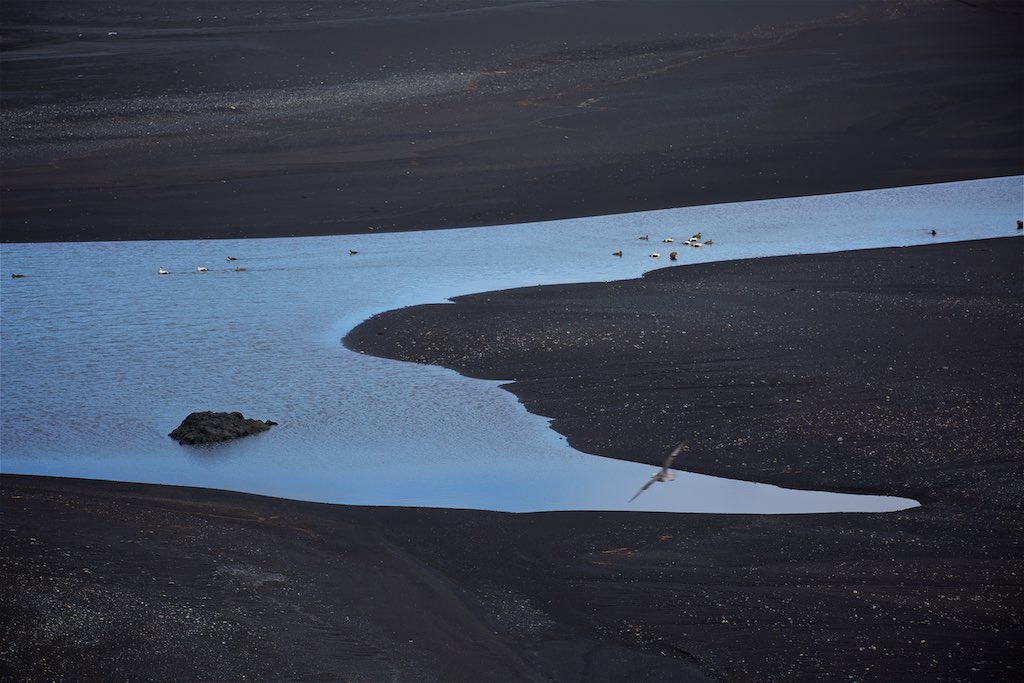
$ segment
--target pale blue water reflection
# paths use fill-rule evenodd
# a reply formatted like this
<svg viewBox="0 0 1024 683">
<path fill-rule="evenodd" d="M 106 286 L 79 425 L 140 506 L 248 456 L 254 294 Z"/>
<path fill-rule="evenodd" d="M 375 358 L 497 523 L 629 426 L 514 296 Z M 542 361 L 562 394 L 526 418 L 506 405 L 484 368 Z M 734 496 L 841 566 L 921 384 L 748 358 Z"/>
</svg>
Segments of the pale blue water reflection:
<svg viewBox="0 0 1024 683">
<path fill-rule="evenodd" d="M 0 278 L 0 396 L 1 471 L 215 487 L 311 500 L 378 505 L 417 505 L 507 510 L 600 509 L 743 512 L 794 512 L 898 509 L 912 503 L 899 499 L 802 492 L 686 474 L 674 483 L 656 485 L 630 506 L 625 502 L 652 472 L 650 467 L 579 454 L 493 383 L 467 379 L 444 370 L 351 354 L 338 343 L 348 329 L 375 312 L 474 292 L 535 284 L 629 278 L 668 262 L 649 259 L 648 252 L 678 250 L 681 264 L 759 256 L 913 244 L 1011 235 L 1024 200 L 1021 177 L 890 190 L 701 207 L 494 228 L 337 237 L 248 240 L 3 245 L 2 272 L 26 273 L 26 279 Z M 267 434 L 208 449 L 184 449 L 165 436 L 188 412 L 231 409 L 282 423 Z M 677 244 L 699 229 L 716 243 L 699 251 Z"/>
</svg>

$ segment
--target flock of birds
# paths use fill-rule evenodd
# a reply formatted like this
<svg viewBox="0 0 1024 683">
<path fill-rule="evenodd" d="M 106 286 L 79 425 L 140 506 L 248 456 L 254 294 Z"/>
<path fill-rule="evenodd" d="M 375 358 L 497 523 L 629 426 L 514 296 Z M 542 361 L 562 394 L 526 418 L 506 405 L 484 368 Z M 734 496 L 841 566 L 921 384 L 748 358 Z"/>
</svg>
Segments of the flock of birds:
<svg viewBox="0 0 1024 683">
<path fill-rule="evenodd" d="M 196 272 L 199 273 L 208 272 L 208 268 L 202 265 L 196 266 Z M 169 271 L 162 267 L 158 267 L 158 274 L 162 276 L 170 274 Z M 243 272 L 247 269 L 237 265 L 234 269 L 235 272 Z M 232 256 L 227 256 L 226 260 L 229 262 L 237 261 L 238 259 Z"/>
<path fill-rule="evenodd" d="M 702 233 L 698 232 L 681 244 L 694 248 L 701 248 L 704 246 L 711 246 L 714 242 L 709 239 L 702 242 Z M 678 252 L 673 251 L 668 254 L 669 260 L 676 261 L 678 256 Z M 661 252 L 656 251 L 649 254 L 650 258 L 661 258 Z M 663 243 L 670 244 L 674 243 L 674 239 L 670 237 L 662 240 Z M 643 241 L 649 241 L 649 234 L 645 234 L 637 238 Z M 620 249 L 611 255 L 620 257 L 624 255 Z"/>
<path fill-rule="evenodd" d="M 196 267 L 196 272 L 199 273 L 208 272 L 208 267 L 200 265 Z M 162 276 L 170 274 L 171 273 L 164 268 L 159 266 L 158 270 L 158 274 Z M 237 265 L 234 269 L 235 272 L 244 272 L 248 269 Z M 226 259 L 229 263 L 238 260 L 235 256 L 227 256 Z M 348 250 L 349 255 L 355 255 L 359 253 L 358 251 L 351 249 Z M 13 274 L 12 277 L 24 277 L 23 275 Z"/>
<path fill-rule="evenodd" d="M 682 244 L 694 248 L 700 248 L 713 245 L 713 241 L 709 239 L 702 242 L 702 233 L 698 231 Z M 1016 231 L 1024 231 L 1024 221 L 1016 220 Z M 668 254 L 669 261 L 677 261 L 678 252 L 673 251 Z M 208 267 L 200 265 L 195 268 L 197 273 L 208 272 Z M 27 277 L 21 273 L 11 273 L 11 279 L 17 279 Z M 171 274 L 161 266 L 157 271 L 160 276 Z M 650 258 L 661 258 L 661 252 L 656 251 L 649 254 Z M 637 238 L 643 241 L 649 241 L 649 235 L 645 234 Z M 613 256 L 622 257 L 624 252 L 620 250 L 612 253 Z M 663 243 L 669 244 L 674 243 L 673 238 L 664 238 Z M 237 272 L 244 272 L 246 268 L 237 266 L 233 269 Z M 358 251 L 349 248 L 348 255 L 357 255 Z M 237 261 L 237 257 L 227 256 L 227 262 Z M 933 236 L 937 235 L 936 229 L 932 229 L 928 232 Z"/>
</svg>

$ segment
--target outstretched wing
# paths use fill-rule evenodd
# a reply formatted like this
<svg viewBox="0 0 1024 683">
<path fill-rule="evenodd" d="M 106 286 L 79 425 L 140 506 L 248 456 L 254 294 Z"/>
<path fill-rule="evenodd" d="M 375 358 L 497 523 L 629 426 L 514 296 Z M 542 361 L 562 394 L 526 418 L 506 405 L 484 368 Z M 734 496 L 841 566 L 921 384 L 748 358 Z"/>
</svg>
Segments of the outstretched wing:
<svg viewBox="0 0 1024 683">
<path fill-rule="evenodd" d="M 637 492 L 628 502 L 631 502 L 637 498 L 641 494 L 645 491 L 656 481 L 652 478 L 640 488 Z"/>
<path fill-rule="evenodd" d="M 672 451 L 666 459 L 663 465 L 663 471 L 668 470 L 672 465 L 678 454 L 683 450 L 687 448 L 684 442 L 682 442 Z"/>
</svg>

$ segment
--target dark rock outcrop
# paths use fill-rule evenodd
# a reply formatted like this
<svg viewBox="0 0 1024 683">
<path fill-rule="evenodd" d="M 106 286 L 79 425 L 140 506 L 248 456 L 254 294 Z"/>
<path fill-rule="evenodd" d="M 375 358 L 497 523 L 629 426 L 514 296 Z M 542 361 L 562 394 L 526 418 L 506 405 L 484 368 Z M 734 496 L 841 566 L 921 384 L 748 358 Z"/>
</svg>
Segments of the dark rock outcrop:
<svg viewBox="0 0 1024 683">
<path fill-rule="evenodd" d="M 238 438 L 265 431 L 278 423 L 268 420 L 246 419 L 239 411 L 230 413 L 205 411 L 190 413 L 177 428 L 168 435 L 184 445 L 192 445 L 214 443 Z"/>
</svg>

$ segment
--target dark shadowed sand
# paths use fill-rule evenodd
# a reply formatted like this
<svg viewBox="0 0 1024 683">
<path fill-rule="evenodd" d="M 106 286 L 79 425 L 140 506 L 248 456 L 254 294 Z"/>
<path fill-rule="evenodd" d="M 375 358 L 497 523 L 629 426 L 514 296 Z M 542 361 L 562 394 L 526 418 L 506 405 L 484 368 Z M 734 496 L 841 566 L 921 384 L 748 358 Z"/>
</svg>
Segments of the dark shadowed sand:
<svg viewBox="0 0 1024 683">
<path fill-rule="evenodd" d="M 2 662 L 5 677 L 164 680 L 655 681 L 754 680 L 987 681 L 1019 678 L 1023 641 L 1021 412 L 1024 330 L 1023 239 L 1009 239 L 666 268 L 634 281 L 526 289 L 469 296 L 449 306 L 422 306 L 382 314 L 356 328 L 345 341 L 350 347 L 390 357 L 443 364 L 475 376 L 516 378 L 509 388 L 584 451 L 655 462 L 679 438 L 692 443 L 679 468 L 803 487 L 904 495 L 921 500 L 922 507 L 898 513 L 756 516 L 584 512 L 523 514 L 320 505 L 207 490 L 15 476 L 2 477 Z"/>
<path fill-rule="evenodd" d="M 56 0 L 8 0 L 0 5 L 3 79 L 0 223 L 5 242 L 327 234 L 483 225 L 1019 174 L 1024 172 L 1024 84 L 1021 4 L 1001 1 L 813 2 L 734 2 L 453 0 L 358 3 L 333 0 L 86 3 Z"/>
</svg>

